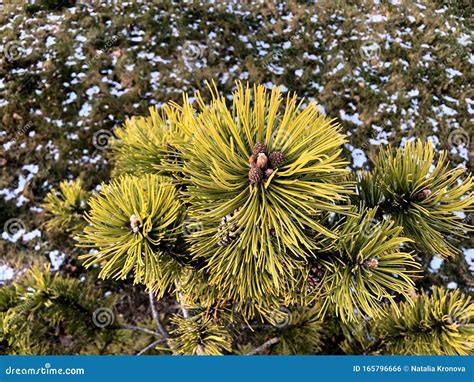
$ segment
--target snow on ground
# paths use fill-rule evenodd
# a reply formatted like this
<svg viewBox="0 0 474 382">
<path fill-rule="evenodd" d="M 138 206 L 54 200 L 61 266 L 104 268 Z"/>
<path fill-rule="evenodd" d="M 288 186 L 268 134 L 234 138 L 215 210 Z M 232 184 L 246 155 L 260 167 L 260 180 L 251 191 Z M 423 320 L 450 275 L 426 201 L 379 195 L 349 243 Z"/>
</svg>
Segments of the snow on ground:
<svg viewBox="0 0 474 382">
<path fill-rule="evenodd" d="M 116 20 L 109 19 L 100 30 L 92 29 L 99 19 L 97 11 L 82 15 L 78 7 L 67 8 L 64 13 L 39 15 L 22 20 L 17 16 L 0 25 L 0 33 L 20 31 L 20 39 L 29 43 L 21 52 L 28 57 L 40 52 L 39 57 L 30 67 L 12 67 L 6 79 L 0 78 L 0 114 L 18 108 L 10 94 L 10 83 L 28 81 L 29 75 L 39 75 L 42 79 L 19 105 L 29 102 L 22 126 L 35 119 L 27 135 L 14 123 L 14 134 L 0 124 L 1 149 L 6 156 L 22 155 L 19 167 L 6 169 L 10 176 L 0 189 L 0 197 L 20 210 L 36 216 L 42 212 L 37 202 L 29 199 L 28 186 L 36 181 L 42 186 L 35 194 L 44 194 L 63 179 L 50 179 L 54 167 L 67 163 L 65 179 L 86 169 L 92 176 L 107 164 L 106 153 L 97 151 L 90 142 L 93 132 L 103 128 L 112 130 L 130 114 L 145 113 L 147 104 L 161 105 L 170 98 L 179 99 L 182 91 L 192 91 L 203 82 L 202 72 L 214 77 L 217 83 L 228 89 L 236 79 L 255 81 L 256 75 L 269 88 L 280 84 L 284 92 L 297 91 L 299 96 L 315 101 L 323 114 L 340 121 L 351 142 L 346 145 L 353 168 L 365 168 L 368 158 L 367 145 L 378 146 L 390 143 L 402 136 L 401 144 L 421 132 L 439 149 L 448 148 L 451 155 L 466 163 L 469 158 L 469 145 L 461 139 L 450 145 L 442 131 L 459 132 L 465 119 L 474 115 L 474 100 L 467 97 L 466 63 L 474 63 L 474 54 L 465 52 L 472 43 L 472 36 L 459 18 L 447 14 L 445 7 L 438 9 L 435 15 L 428 13 L 427 7 L 415 1 L 407 13 L 399 0 L 390 0 L 399 12 L 385 12 L 386 2 L 375 1 L 372 12 L 354 13 L 349 21 L 343 11 L 326 14 L 312 12 L 305 23 L 280 3 L 276 8 L 278 14 L 260 18 L 245 4 L 229 4 L 225 7 L 242 26 L 251 25 L 248 30 L 226 31 L 219 25 L 194 17 L 183 30 L 177 13 L 169 14 L 169 27 L 164 38 L 135 23 L 115 25 Z M 12 243 L 47 243 L 39 228 L 31 231 L 21 230 L 12 235 L 2 234 L 2 239 Z M 447 62 L 433 44 L 418 39 L 425 36 L 435 39 L 440 47 L 454 48 Z M 153 7 L 146 0 L 138 0 L 132 3 L 136 14 L 146 14 Z M 62 78 L 57 89 L 58 100 L 51 102 L 45 99 L 56 78 Z M 474 249 L 465 249 L 464 254 L 472 272 L 474 268 Z M 441 26 L 429 31 L 427 22 L 435 16 L 444 21 Z M 434 257 L 429 266 L 434 272 L 441 267 L 443 260 Z M 433 77 L 437 84 L 447 84 L 445 89 L 429 91 Z M 80 23 L 86 16 L 95 22 L 85 30 Z M 54 132 L 55 138 L 40 139 L 44 131 Z M 154 15 L 154 22 L 159 24 L 164 16 L 163 12 Z M 215 16 L 218 3 L 207 10 Z M 63 255 L 53 251 L 55 260 Z M 112 12 L 124 12 L 115 6 Z M 63 66 L 67 75 L 58 71 Z M 38 163 L 31 159 L 34 152 Z M 324 25 L 324 15 L 330 20 Z"/>
</svg>

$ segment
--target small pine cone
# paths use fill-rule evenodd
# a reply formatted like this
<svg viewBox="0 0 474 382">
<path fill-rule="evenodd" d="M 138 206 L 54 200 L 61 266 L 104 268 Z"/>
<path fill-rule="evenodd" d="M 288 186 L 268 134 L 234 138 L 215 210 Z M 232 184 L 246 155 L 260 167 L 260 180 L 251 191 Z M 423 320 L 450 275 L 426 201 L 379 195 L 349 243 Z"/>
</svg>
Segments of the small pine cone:
<svg viewBox="0 0 474 382">
<path fill-rule="evenodd" d="M 252 154 L 256 156 L 258 156 L 258 154 L 263 153 L 266 151 L 265 145 L 263 143 L 259 142 L 257 142 L 254 146 Z"/>
<path fill-rule="evenodd" d="M 133 214 L 130 218 L 130 228 L 133 233 L 138 233 L 140 228 L 140 221 L 138 217 L 137 216 Z"/>
<path fill-rule="evenodd" d="M 252 167 L 253 166 L 256 164 L 257 160 L 257 156 L 253 154 L 249 157 L 249 163 Z"/>
<path fill-rule="evenodd" d="M 249 174 L 249 179 L 251 184 L 255 184 L 261 182 L 263 178 L 264 173 L 263 173 L 262 169 L 259 168 L 255 166 L 254 166 L 250 169 Z"/>
<path fill-rule="evenodd" d="M 377 259 L 373 258 L 368 258 L 370 259 L 365 260 L 363 264 L 365 267 L 370 268 L 377 268 L 379 263 Z"/>
<path fill-rule="evenodd" d="M 198 343 L 196 350 L 196 355 L 205 355 L 205 350 L 203 346 L 199 344 Z"/>
<path fill-rule="evenodd" d="M 271 153 L 268 159 L 269 159 L 269 166 L 274 169 L 275 169 L 279 167 L 283 164 L 284 160 L 284 155 L 282 152 L 278 151 Z"/>
<path fill-rule="evenodd" d="M 314 291 L 317 288 L 323 277 L 325 272 L 325 268 L 320 264 L 316 264 L 311 267 L 308 277 L 307 282 L 307 291 L 310 293 Z"/>
<path fill-rule="evenodd" d="M 256 163 L 257 167 L 262 168 L 260 169 L 264 169 L 267 167 L 268 159 L 265 153 L 259 153 L 257 157 L 257 159 Z"/>
<path fill-rule="evenodd" d="M 415 197 L 416 200 L 420 202 L 426 199 L 431 195 L 431 191 L 428 189 L 426 189 L 418 193 Z"/>
<path fill-rule="evenodd" d="M 273 169 L 269 168 L 265 170 L 265 180 L 266 180 L 270 177 L 273 172 Z"/>
</svg>

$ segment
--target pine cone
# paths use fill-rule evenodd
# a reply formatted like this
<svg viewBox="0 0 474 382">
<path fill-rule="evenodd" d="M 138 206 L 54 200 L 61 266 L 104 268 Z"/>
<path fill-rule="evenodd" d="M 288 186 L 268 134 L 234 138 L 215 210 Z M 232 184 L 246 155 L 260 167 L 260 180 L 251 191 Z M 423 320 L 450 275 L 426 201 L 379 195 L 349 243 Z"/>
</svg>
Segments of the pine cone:
<svg viewBox="0 0 474 382">
<path fill-rule="evenodd" d="M 274 151 L 276 152 L 271 153 L 268 159 L 269 159 L 269 166 L 274 169 L 278 168 L 279 167 L 283 164 L 284 160 L 284 155 L 283 153 L 279 151 Z"/>
<path fill-rule="evenodd" d="M 138 233 L 140 228 L 140 221 L 138 217 L 137 216 L 133 214 L 130 218 L 130 228 L 133 233 Z"/>
<path fill-rule="evenodd" d="M 249 163 L 252 167 L 253 166 L 255 165 L 257 160 L 257 156 L 253 154 L 249 157 Z"/>
<path fill-rule="evenodd" d="M 431 191 L 428 189 L 426 189 L 418 193 L 415 197 L 416 200 L 420 202 L 426 199 L 431 195 Z"/>
<path fill-rule="evenodd" d="M 325 269 L 321 264 L 317 263 L 317 264 L 313 265 L 310 270 L 307 281 L 307 291 L 310 293 L 314 291 L 317 287 L 321 281 L 324 275 L 325 271 Z"/>
<path fill-rule="evenodd" d="M 200 344 L 198 344 L 196 350 L 196 355 L 205 355 L 205 348 Z"/>
<path fill-rule="evenodd" d="M 366 260 L 365 260 L 363 264 L 365 267 L 370 268 L 377 268 L 378 266 L 378 260 L 374 258 L 370 258 Z"/>
<path fill-rule="evenodd" d="M 261 169 L 256 166 L 252 166 L 249 172 L 249 179 L 251 184 L 255 184 L 261 182 L 263 178 L 264 173 L 263 173 L 262 169 Z"/>
<path fill-rule="evenodd" d="M 267 167 L 268 159 L 265 153 L 259 153 L 257 157 L 257 159 L 256 163 L 257 167 L 262 168 L 260 169 L 264 169 Z"/>
<path fill-rule="evenodd" d="M 256 156 L 258 156 L 259 153 L 264 153 L 266 150 L 265 145 L 263 143 L 259 142 L 257 142 L 254 146 L 252 154 Z"/>
<path fill-rule="evenodd" d="M 265 170 L 265 181 L 270 177 L 273 172 L 273 169 L 269 168 Z"/>
</svg>

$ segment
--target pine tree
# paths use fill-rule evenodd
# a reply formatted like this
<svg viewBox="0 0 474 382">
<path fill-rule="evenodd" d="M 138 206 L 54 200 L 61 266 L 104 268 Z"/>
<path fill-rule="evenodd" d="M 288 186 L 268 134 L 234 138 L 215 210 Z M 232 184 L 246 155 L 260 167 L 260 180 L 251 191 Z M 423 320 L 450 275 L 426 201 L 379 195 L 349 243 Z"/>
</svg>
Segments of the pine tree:
<svg viewBox="0 0 474 382">
<path fill-rule="evenodd" d="M 409 141 L 401 148 L 383 147 L 373 161 L 373 171 L 350 173 L 342 149 L 346 139 L 337 123 L 318 112 L 317 105 L 298 100 L 295 94 L 284 97 L 277 86 L 268 92 L 263 86 L 245 87 L 239 83 L 229 104 L 213 85 L 209 87 L 211 98 L 209 103 L 197 92 L 193 106 L 185 95 L 183 105 L 171 103 L 160 112 L 152 107 L 150 116 L 130 119 L 117 133 L 118 139 L 112 146 L 116 168 L 114 179 L 89 199 L 87 213 L 69 230 L 74 233 L 81 224 L 85 228 L 75 237 L 83 253 L 80 258 L 86 268 L 100 267 L 99 277 L 143 285 L 148 290 L 154 319 L 162 338 L 149 345 L 173 354 L 326 354 L 329 344 L 342 354 L 474 354 L 473 302 L 459 291 L 449 292 L 435 287 L 415 292 L 424 272 L 419 261 L 423 255 L 459 256 L 456 241 L 474 230 L 457 213 L 473 213 L 472 175 L 462 168 L 451 168 L 444 151 L 438 158 L 430 142 Z M 49 229 L 63 228 L 71 219 L 73 195 L 85 195 L 76 185 L 73 192 L 62 186 L 63 198 L 50 194 L 44 206 L 53 217 Z M 180 310 L 156 312 L 154 298 L 174 300 Z M 5 292 L 4 300 L 15 299 L 13 291 Z M 12 346 L 21 346 L 21 340 L 11 337 Z"/>
</svg>

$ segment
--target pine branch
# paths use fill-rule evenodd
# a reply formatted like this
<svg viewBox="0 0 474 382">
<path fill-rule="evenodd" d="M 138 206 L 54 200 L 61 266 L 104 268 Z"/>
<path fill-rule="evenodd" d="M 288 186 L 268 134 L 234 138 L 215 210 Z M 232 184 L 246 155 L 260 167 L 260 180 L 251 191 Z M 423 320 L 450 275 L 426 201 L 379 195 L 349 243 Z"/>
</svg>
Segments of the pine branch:
<svg viewBox="0 0 474 382">
<path fill-rule="evenodd" d="M 163 326 L 159 317 L 155 304 L 155 299 L 152 291 L 150 290 L 148 294 L 149 296 L 149 301 L 152 314 L 153 317 L 158 329 L 162 336 L 162 337 L 166 339 L 169 338 L 169 335 Z"/>
<path fill-rule="evenodd" d="M 145 353 L 149 350 L 156 346 L 158 344 L 166 341 L 166 339 L 161 339 L 153 342 L 144 348 L 139 352 L 136 354 L 137 356 L 141 355 Z"/>
<path fill-rule="evenodd" d="M 183 293 L 181 292 L 178 293 L 179 297 L 179 301 L 184 318 L 190 318 L 191 316 L 189 312 L 184 306 L 183 301 L 182 303 L 183 297 Z"/>
<path fill-rule="evenodd" d="M 275 344 L 276 344 L 281 340 L 277 337 L 274 337 L 264 343 L 260 346 L 254 349 L 245 355 L 248 355 L 246 356 L 255 355 L 265 350 L 266 350 Z"/>
<path fill-rule="evenodd" d="M 191 316 L 189 312 L 184 306 L 183 299 L 184 301 L 184 295 L 182 292 L 178 292 L 178 302 L 180 306 L 184 318 L 190 318 Z M 175 285 L 178 290 L 178 285 L 177 281 L 175 281 Z"/>
<path fill-rule="evenodd" d="M 141 331 L 148 334 L 162 338 L 165 337 L 160 333 L 156 332 L 149 329 L 137 326 L 131 325 L 124 325 L 120 328 L 125 329 L 139 331 Z"/>
</svg>

